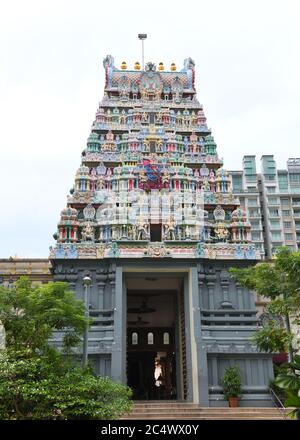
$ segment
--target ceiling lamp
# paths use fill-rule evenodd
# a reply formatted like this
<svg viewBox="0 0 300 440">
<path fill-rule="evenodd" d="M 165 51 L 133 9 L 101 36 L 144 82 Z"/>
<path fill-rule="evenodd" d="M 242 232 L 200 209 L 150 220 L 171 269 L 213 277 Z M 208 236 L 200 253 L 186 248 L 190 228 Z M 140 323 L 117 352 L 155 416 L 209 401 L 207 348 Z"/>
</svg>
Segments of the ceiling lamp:
<svg viewBox="0 0 300 440">
<path fill-rule="evenodd" d="M 141 326 L 149 324 L 151 322 L 145 321 L 143 321 L 141 316 L 137 316 L 137 320 L 135 321 L 128 321 L 128 325 L 132 325 Z"/>
<path fill-rule="evenodd" d="M 145 313 L 152 313 L 156 311 L 156 309 L 152 308 L 147 306 L 147 304 L 146 300 L 143 300 L 141 305 L 140 307 L 136 307 L 128 308 L 127 312 L 130 313 L 144 314 Z"/>
</svg>

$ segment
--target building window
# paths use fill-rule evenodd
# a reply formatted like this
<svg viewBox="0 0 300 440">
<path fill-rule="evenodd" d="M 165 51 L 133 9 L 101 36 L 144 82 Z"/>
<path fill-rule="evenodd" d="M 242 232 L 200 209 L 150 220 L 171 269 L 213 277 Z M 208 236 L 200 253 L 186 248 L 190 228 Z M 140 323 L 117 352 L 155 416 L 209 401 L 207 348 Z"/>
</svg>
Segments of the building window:
<svg viewBox="0 0 300 440">
<path fill-rule="evenodd" d="M 260 226 L 259 221 L 253 220 L 251 222 L 251 227 L 254 228 L 259 228 Z"/>
<path fill-rule="evenodd" d="M 290 205 L 290 199 L 286 198 L 281 198 L 281 203 L 283 206 L 287 206 Z"/>
<path fill-rule="evenodd" d="M 282 211 L 283 217 L 287 217 L 291 216 L 291 211 L 289 210 L 284 210 Z"/>
<path fill-rule="evenodd" d="M 280 223 L 279 220 L 270 220 L 270 226 L 273 228 L 278 228 L 280 227 Z"/>
<path fill-rule="evenodd" d="M 286 229 L 292 228 L 292 222 L 288 221 L 284 221 L 284 228 L 288 228 Z"/>
<path fill-rule="evenodd" d="M 169 345 L 170 343 L 170 336 L 168 332 L 164 332 L 163 337 L 163 344 L 165 345 Z"/>
<path fill-rule="evenodd" d="M 289 241 L 293 241 L 293 234 L 291 233 L 285 233 L 285 240 Z"/>
<path fill-rule="evenodd" d="M 258 241 L 262 238 L 261 237 L 260 233 L 256 232 L 252 232 L 251 234 L 252 236 L 252 240 L 254 241 Z"/>
<path fill-rule="evenodd" d="M 271 205 L 277 205 L 278 203 L 278 199 L 275 197 L 268 197 L 268 204 Z"/>
<path fill-rule="evenodd" d="M 258 191 L 257 187 L 247 187 L 248 192 L 252 192 L 253 193 L 258 192 Z"/>
<path fill-rule="evenodd" d="M 287 190 L 288 188 L 288 181 L 287 174 L 278 174 L 278 178 L 279 190 L 282 191 Z"/>
<path fill-rule="evenodd" d="M 281 240 L 281 232 L 273 232 L 271 233 L 272 239 L 273 240 Z"/>
<path fill-rule="evenodd" d="M 147 336 L 147 341 L 148 345 L 153 345 L 154 343 L 154 336 L 152 332 L 149 332 Z"/>
<path fill-rule="evenodd" d="M 295 250 L 295 246 L 293 245 L 288 245 L 287 247 L 290 251 L 294 251 Z"/>
<path fill-rule="evenodd" d="M 256 198 L 249 198 L 248 200 L 248 204 L 249 208 L 250 206 L 254 207 L 252 206 L 256 206 L 258 205 L 257 200 Z"/>
<path fill-rule="evenodd" d="M 138 345 L 138 334 L 139 333 L 133 332 L 131 336 L 131 339 L 132 345 Z"/>
<path fill-rule="evenodd" d="M 295 185 L 300 186 L 300 173 L 290 173 L 289 176 L 291 185 Z"/>
<path fill-rule="evenodd" d="M 249 209 L 249 216 L 252 217 L 259 217 L 259 211 L 255 209 Z"/>
<path fill-rule="evenodd" d="M 268 193 L 275 193 L 276 188 L 272 186 L 273 187 L 266 187 Z"/>
<path fill-rule="evenodd" d="M 273 217 L 278 217 L 279 215 L 279 210 L 277 209 L 269 209 L 269 215 Z"/>
</svg>

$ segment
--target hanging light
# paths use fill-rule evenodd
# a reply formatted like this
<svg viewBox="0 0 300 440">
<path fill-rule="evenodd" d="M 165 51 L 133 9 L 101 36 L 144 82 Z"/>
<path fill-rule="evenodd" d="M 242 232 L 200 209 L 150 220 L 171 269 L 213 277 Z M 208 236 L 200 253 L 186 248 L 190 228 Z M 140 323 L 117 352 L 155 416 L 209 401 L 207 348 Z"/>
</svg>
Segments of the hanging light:
<svg viewBox="0 0 300 440">
<path fill-rule="evenodd" d="M 143 300 L 141 306 L 139 307 L 133 307 L 128 309 L 127 312 L 130 313 L 135 313 L 139 314 L 148 313 L 152 313 L 156 311 L 156 309 L 152 308 L 147 306 L 147 301 L 145 300 Z"/>
<path fill-rule="evenodd" d="M 141 316 L 137 316 L 137 320 L 135 321 L 128 321 L 128 325 L 141 326 L 146 325 L 150 323 L 149 321 L 143 321 Z"/>
</svg>

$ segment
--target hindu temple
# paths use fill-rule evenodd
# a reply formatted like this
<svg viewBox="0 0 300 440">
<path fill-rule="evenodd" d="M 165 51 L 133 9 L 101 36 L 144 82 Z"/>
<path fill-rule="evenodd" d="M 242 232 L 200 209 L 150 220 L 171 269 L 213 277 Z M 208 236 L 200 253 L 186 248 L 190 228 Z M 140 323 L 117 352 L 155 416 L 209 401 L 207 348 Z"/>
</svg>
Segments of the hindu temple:
<svg viewBox="0 0 300 440">
<path fill-rule="evenodd" d="M 257 262 L 261 255 L 251 242 L 251 228 L 245 211 L 239 207 L 239 200 L 232 192 L 231 178 L 225 169 L 195 89 L 195 62 L 190 58 L 185 59 L 182 68 L 149 62 L 142 68 L 138 61 L 131 70 L 124 61 L 118 69 L 112 56 L 106 56 L 103 63 L 105 78 L 104 94 L 95 116 L 66 205 L 61 212 L 50 255 L 54 280 L 67 281 L 80 299 L 88 288 L 88 312 L 93 321 L 88 332 L 88 359 L 98 375 L 104 375 L 131 386 L 136 400 L 176 400 L 193 402 L 205 406 L 226 406 L 220 381 L 227 366 L 238 364 L 242 375 L 243 393 L 240 404 L 246 406 L 271 406 L 268 390 L 269 382 L 273 375 L 271 354 L 259 353 L 250 339 L 259 328 L 253 294 L 235 282 L 228 271 L 229 267 L 242 267 Z M 62 335 L 56 334 L 52 342 L 60 347 Z M 84 286 L 83 277 L 91 278 L 91 286 Z"/>
</svg>

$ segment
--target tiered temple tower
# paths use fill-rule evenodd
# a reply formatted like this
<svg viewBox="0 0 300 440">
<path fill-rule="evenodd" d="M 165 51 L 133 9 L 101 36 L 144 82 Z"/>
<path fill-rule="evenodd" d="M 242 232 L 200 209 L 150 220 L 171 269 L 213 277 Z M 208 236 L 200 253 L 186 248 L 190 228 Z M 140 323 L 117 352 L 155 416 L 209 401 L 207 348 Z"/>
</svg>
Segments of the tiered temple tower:
<svg viewBox="0 0 300 440">
<path fill-rule="evenodd" d="M 89 358 L 98 373 L 108 375 L 133 387 L 136 398 L 176 398 L 213 405 L 224 404 L 220 379 L 227 365 L 238 362 L 242 369 L 245 405 L 264 405 L 268 401 L 267 384 L 273 374 L 270 355 L 257 353 L 249 338 L 257 328 L 256 312 L 252 295 L 232 280 L 227 270 L 230 266 L 243 265 L 261 258 L 250 241 L 250 226 L 245 211 L 239 208 L 239 200 L 233 195 L 230 176 L 224 169 L 202 107 L 196 97 L 195 82 L 195 66 L 192 58 L 185 59 L 182 71 L 177 71 L 174 62 L 167 72 L 161 62 L 157 67 L 150 61 L 142 71 L 137 61 L 133 70 L 128 70 L 125 61 L 118 70 L 111 55 L 104 58 L 105 80 L 104 97 L 100 104 L 69 196 L 66 208 L 62 210 L 57 232 L 54 237 L 57 241 L 50 254 L 55 280 L 68 280 L 80 298 L 83 293 L 82 279 L 87 274 L 93 279 L 89 294 L 90 314 L 95 319 L 89 333 Z M 155 381 L 153 372 L 158 362 L 161 366 L 164 376 L 162 388 Z M 60 338 L 56 334 L 55 341 L 59 346 Z"/>
</svg>

